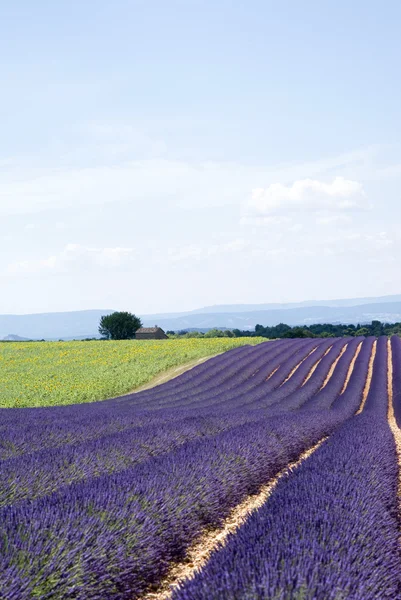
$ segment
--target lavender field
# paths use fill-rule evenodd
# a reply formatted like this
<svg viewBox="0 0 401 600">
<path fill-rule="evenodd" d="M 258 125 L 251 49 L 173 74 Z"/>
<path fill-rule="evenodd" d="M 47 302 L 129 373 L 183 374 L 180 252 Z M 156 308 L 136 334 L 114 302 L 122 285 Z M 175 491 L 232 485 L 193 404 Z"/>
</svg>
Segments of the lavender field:
<svg viewBox="0 0 401 600">
<path fill-rule="evenodd" d="M 51 599 L 125 600 L 146 599 L 168 600 L 345 599 L 401 599 L 400 494 L 401 338 L 362 338 L 279 340 L 232 349 L 155 388 L 110 400 L 56 407 L 0 409 L 0 598 L 6 600 Z M 191 569 L 191 557 L 204 535 L 222 531 L 235 510 L 256 498 L 272 482 L 272 489 L 256 510 L 249 509 L 246 519 L 207 555 L 207 560 L 188 577 L 174 576 L 172 566 L 181 563 Z"/>
</svg>

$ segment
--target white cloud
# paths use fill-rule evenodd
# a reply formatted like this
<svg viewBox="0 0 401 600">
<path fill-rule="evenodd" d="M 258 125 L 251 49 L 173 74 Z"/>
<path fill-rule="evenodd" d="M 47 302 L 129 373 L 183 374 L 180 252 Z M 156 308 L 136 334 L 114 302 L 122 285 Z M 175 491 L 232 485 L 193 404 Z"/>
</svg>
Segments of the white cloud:
<svg viewBox="0 0 401 600">
<path fill-rule="evenodd" d="M 241 205 L 251 188 L 258 187 L 264 193 L 271 191 L 272 186 L 266 187 L 272 181 L 288 182 L 301 180 L 305 173 L 317 178 L 328 172 L 344 173 L 344 169 L 351 169 L 355 162 L 364 164 L 372 152 L 368 149 L 307 163 L 274 166 L 267 168 L 263 165 L 253 165 L 224 162 L 190 161 L 150 155 L 145 152 L 128 152 L 114 161 L 93 155 L 90 148 L 82 148 L 82 155 L 79 159 L 73 158 L 66 152 L 49 157 L 45 161 L 33 156 L 7 163 L 0 172 L 0 215 L 30 214 L 60 208 L 76 209 L 84 205 L 100 206 L 108 203 L 129 202 L 141 206 L 144 202 L 185 208 L 196 207 Z M 118 145 L 125 131 L 124 126 L 113 132 L 112 126 L 92 125 L 88 127 L 88 136 L 98 149 L 97 136 L 101 139 L 99 146 L 108 157 L 109 151 L 109 133 L 111 138 L 110 144 Z M 274 184 L 285 190 L 290 189 L 281 184 Z M 349 181 L 339 176 L 338 180 Z M 367 168 L 362 175 L 366 178 Z"/>
<path fill-rule="evenodd" d="M 290 222 L 292 220 L 288 217 L 284 216 L 265 216 L 245 215 L 241 217 L 240 222 L 241 225 L 274 225 L 272 226 L 282 225 Z"/>
<path fill-rule="evenodd" d="M 401 257 L 401 243 L 395 232 L 399 207 L 399 186 L 388 177 L 387 189 L 374 176 L 377 171 L 377 161 L 364 151 L 308 163 L 276 165 L 185 160 L 179 153 L 156 159 L 151 152 L 133 151 L 134 142 L 126 154 L 121 150 L 132 132 L 105 127 L 93 128 L 90 152 L 83 146 L 81 160 L 69 156 L 29 157 L 4 164 L 0 171 L 0 217 L 3 237 L 0 249 L 0 278 L 4 277 L 3 311 L 91 307 L 101 301 L 104 306 L 124 306 L 124 302 L 132 302 L 144 312 L 193 307 L 206 303 L 265 300 L 275 298 L 300 299 L 310 297 L 330 296 L 365 294 L 364 289 L 385 294 L 388 288 L 379 289 L 384 281 L 393 281 L 393 291 L 399 284 L 397 265 Z M 262 191 L 257 204 L 243 212 L 240 227 L 237 221 L 245 200 L 254 187 Z M 368 279 L 355 278 L 355 272 L 363 272 L 365 261 L 376 261 L 378 266 Z M 135 271 L 148 281 L 140 293 L 128 273 Z M 170 290 L 160 299 L 154 280 L 165 282 L 164 289 Z M 25 298 L 25 277 L 31 276 L 31 293 Z M 109 161 L 108 157 L 121 142 L 118 160 Z M 267 269 L 269 273 L 268 283 L 254 275 Z M 356 216 L 356 209 L 369 208 L 369 200 L 374 210 Z M 130 300 L 117 293 L 122 287 L 132 295 Z M 244 285 L 235 287 L 239 272 Z M 342 272 L 341 279 L 331 277 L 333 272 Z M 62 272 L 55 287 L 53 276 Z M 105 276 L 113 284 L 102 286 Z M 72 240 L 82 240 L 82 244 L 67 244 Z M 101 150 L 96 155 L 97 139 Z M 387 230 L 387 236 L 376 234 Z"/>
<path fill-rule="evenodd" d="M 289 227 L 288 230 L 290 232 L 296 232 L 301 231 L 304 227 L 304 225 L 300 223 L 295 223 Z"/>
<path fill-rule="evenodd" d="M 151 251 L 143 249 L 139 250 L 127 247 L 89 247 L 78 244 L 68 244 L 61 252 L 44 258 L 23 260 L 9 264 L 6 270 L 7 275 L 27 275 L 65 273 L 83 271 L 88 268 L 109 269 L 129 266 L 132 262 L 139 259 L 142 263 L 146 254 L 146 260 L 164 264 L 184 261 L 203 260 L 213 257 L 241 252 L 248 247 L 250 243 L 240 238 L 225 242 L 210 244 L 193 244 L 164 248 L 155 248 Z"/>
<path fill-rule="evenodd" d="M 136 251 L 132 248 L 116 247 L 112 248 L 108 247 L 103 248 L 87 247 L 77 244 L 68 244 L 59 254 L 53 255 L 43 259 L 30 259 L 9 264 L 6 272 L 11 275 L 35 274 L 46 273 L 67 272 L 72 268 L 78 266 L 85 266 L 105 268 L 119 267 L 133 260 L 136 255 Z"/>
<path fill-rule="evenodd" d="M 350 260 L 356 257 L 369 261 L 374 260 L 377 262 L 387 262 L 395 259 L 398 261 L 401 254 L 401 236 L 396 236 L 386 231 L 367 233 L 369 232 L 354 231 L 330 236 L 324 242 L 320 241 L 320 248 L 326 255 L 337 256 L 346 256 Z"/>
<path fill-rule="evenodd" d="M 332 182 L 328 183 L 322 181 L 310 179 L 297 180 L 290 187 L 277 182 L 265 188 L 258 188 L 253 190 L 252 196 L 247 205 L 248 213 L 258 215 L 264 218 L 284 212 L 294 213 L 300 211 L 318 212 L 323 211 L 345 211 L 366 208 L 366 201 L 363 187 L 360 182 L 346 179 L 342 177 L 336 177 Z"/>
<path fill-rule="evenodd" d="M 38 274 L 42 272 L 50 272 L 54 270 L 57 263 L 57 256 L 52 256 L 45 259 L 41 259 L 35 260 L 33 259 L 15 262 L 10 264 L 7 269 L 7 274 L 14 275 L 34 274 Z"/>
<path fill-rule="evenodd" d="M 338 215 L 333 214 L 331 215 L 326 215 L 317 217 L 316 222 L 320 225 L 329 225 L 333 224 L 335 225 L 343 223 L 346 224 L 351 222 L 351 216 L 342 214 Z"/>
<path fill-rule="evenodd" d="M 223 254 L 230 254 L 243 251 L 250 245 L 243 239 L 238 238 L 227 242 L 216 244 L 210 244 L 198 245 L 194 244 L 177 247 L 168 248 L 166 252 L 159 256 L 159 261 L 176 262 L 191 259 L 196 259 L 200 260 Z"/>
</svg>

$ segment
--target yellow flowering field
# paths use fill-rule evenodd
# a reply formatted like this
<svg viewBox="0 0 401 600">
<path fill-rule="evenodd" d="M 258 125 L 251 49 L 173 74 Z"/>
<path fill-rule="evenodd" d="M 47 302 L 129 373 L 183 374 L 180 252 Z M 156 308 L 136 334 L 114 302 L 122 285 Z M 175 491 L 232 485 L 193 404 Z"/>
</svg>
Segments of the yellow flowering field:
<svg viewBox="0 0 401 600">
<path fill-rule="evenodd" d="M 204 357 L 211 356 L 247 344 L 256 344 L 266 340 L 262 338 L 220 338 L 198 339 L 188 339 L 154 340 L 140 341 L 134 340 L 116 341 L 0 343 L 0 407 L 27 407 L 59 405 L 88 402 L 104 399 L 126 393 L 149 382 L 162 372 Z"/>
</svg>

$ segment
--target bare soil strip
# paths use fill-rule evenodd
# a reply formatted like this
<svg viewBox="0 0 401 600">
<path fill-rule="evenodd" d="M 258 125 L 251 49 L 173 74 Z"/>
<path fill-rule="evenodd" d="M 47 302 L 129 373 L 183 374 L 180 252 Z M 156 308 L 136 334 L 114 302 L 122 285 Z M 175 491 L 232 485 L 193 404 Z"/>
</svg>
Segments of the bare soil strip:
<svg viewBox="0 0 401 600">
<path fill-rule="evenodd" d="M 197 359 L 185 364 L 167 370 L 162 372 L 149 382 L 141 386 L 137 387 L 133 390 L 124 394 L 125 395 L 135 393 L 149 389 L 150 389 L 177 377 L 185 372 L 206 361 L 217 356 L 222 353 L 218 353 Z"/>
<path fill-rule="evenodd" d="M 346 378 L 345 382 L 340 394 L 341 395 L 344 393 L 347 387 L 354 369 L 356 361 L 358 357 L 362 347 L 362 341 L 358 346 L 356 350 L 355 354 L 350 364 L 350 365 Z"/>
<path fill-rule="evenodd" d="M 145 594 L 140 600 L 170 600 L 174 590 L 177 586 L 190 579 L 205 566 L 213 552 L 225 545 L 230 534 L 234 533 L 250 516 L 254 512 L 266 502 L 282 477 L 296 469 L 305 460 L 315 452 L 328 438 L 326 436 L 311 448 L 303 453 L 298 460 L 290 464 L 273 479 L 263 486 L 258 494 L 250 496 L 243 502 L 233 509 L 221 528 L 207 532 L 188 550 L 186 558 L 181 562 L 172 565 L 166 577 L 158 588 Z M 392 382 L 393 366 L 392 361 L 391 346 L 389 346 L 389 364 L 388 369 L 389 393 L 388 420 L 396 442 L 398 458 L 401 472 L 401 432 L 396 423 L 394 415 Z M 369 393 L 373 371 L 373 366 L 377 348 L 377 341 L 372 348 L 367 377 L 361 405 L 356 415 L 362 411 Z M 349 368 L 341 394 L 346 390 L 362 345 L 362 342 L 358 347 Z M 346 348 L 344 348 L 341 354 L 333 365 L 326 380 L 325 386 L 333 373 L 339 359 Z M 311 370 L 304 383 L 312 376 L 320 361 Z M 401 477 L 398 491 L 401 503 Z M 331 350 L 330 346 L 324 356 Z"/>
<path fill-rule="evenodd" d="M 266 381 L 270 381 L 268 380 L 279 370 L 280 366 L 280 365 L 274 369 L 269 375 L 266 379 Z"/>
<path fill-rule="evenodd" d="M 166 577 L 157 590 L 149 592 L 143 596 L 140 600 L 170 600 L 173 592 L 176 587 L 192 577 L 205 566 L 213 552 L 226 544 L 228 536 L 236 531 L 250 516 L 254 512 L 266 502 L 282 477 L 296 469 L 305 460 L 315 452 L 328 438 L 324 437 L 313 447 L 303 453 L 297 461 L 291 463 L 273 479 L 263 486 L 258 494 L 250 496 L 243 502 L 233 509 L 221 528 L 207 532 L 189 549 L 185 560 L 172 565 Z"/>
<path fill-rule="evenodd" d="M 327 385 L 332 376 L 339 361 L 345 352 L 349 344 L 345 344 L 336 360 L 333 363 L 323 384 L 321 388 L 322 390 Z"/>
<path fill-rule="evenodd" d="M 362 399 L 361 404 L 356 414 L 356 415 L 360 414 L 363 410 L 369 393 L 373 371 L 373 367 L 377 349 L 377 341 L 376 339 L 372 347 L 372 351 L 369 363 L 368 372 L 364 390 Z"/>
<path fill-rule="evenodd" d="M 311 350 L 312 351 L 308 353 L 308 355 L 303 358 L 293 369 L 285 380 L 279 387 L 280 387 L 286 383 L 294 374 L 299 368 L 307 358 L 317 350 L 317 346 Z"/>
<path fill-rule="evenodd" d="M 326 351 L 322 357 L 312 368 L 307 376 L 304 381 L 301 387 L 305 385 L 309 380 L 312 376 L 322 360 L 331 350 L 333 346 L 330 346 Z"/>
<path fill-rule="evenodd" d="M 401 431 L 397 424 L 394 413 L 393 398 L 393 358 L 390 338 L 388 341 L 388 422 L 394 437 L 398 460 L 399 472 L 398 495 L 399 499 L 400 515 L 401 517 Z"/>
</svg>

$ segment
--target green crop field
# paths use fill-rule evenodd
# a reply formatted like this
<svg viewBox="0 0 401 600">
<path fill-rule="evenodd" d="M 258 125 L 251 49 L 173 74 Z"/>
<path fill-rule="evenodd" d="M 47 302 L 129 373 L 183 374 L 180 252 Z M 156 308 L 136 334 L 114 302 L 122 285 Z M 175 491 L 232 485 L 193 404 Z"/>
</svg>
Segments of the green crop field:
<svg viewBox="0 0 401 600">
<path fill-rule="evenodd" d="M 170 369 L 247 344 L 256 344 L 266 340 L 262 338 L 212 338 L 151 341 L 113 341 L 0 343 L 0 407 L 30 407 L 71 404 L 99 400 L 123 394 L 151 382 L 154 378 Z"/>
</svg>

